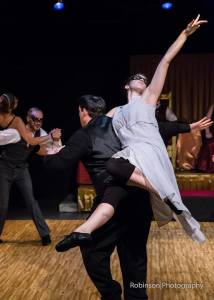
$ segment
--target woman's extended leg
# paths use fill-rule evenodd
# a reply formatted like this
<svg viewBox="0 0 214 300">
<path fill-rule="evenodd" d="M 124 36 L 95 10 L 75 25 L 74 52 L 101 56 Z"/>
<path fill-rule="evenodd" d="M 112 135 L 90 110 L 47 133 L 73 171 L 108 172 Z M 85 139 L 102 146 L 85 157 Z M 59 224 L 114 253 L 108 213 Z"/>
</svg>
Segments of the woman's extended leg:
<svg viewBox="0 0 214 300">
<path fill-rule="evenodd" d="M 115 173 L 119 173 L 122 171 L 122 175 L 121 178 L 118 174 L 114 176 L 120 179 L 121 186 L 111 186 L 106 189 L 101 202 L 85 223 L 76 228 L 74 232 L 68 236 L 56 246 L 56 251 L 65 251 L 71 248 L 76 246 L 81 245 L 81 243 L 87 244 L 91 239 L 90 234 L 97 229 L 109 221 L 114 214 L 115 210 L 122 199 L 126 197 L 126 191 L 123 187 L 128 181 L 132 185 L 138 186 L 142 188 L 146 189 L 154 193 L 157 193 L 142 173 L 135 168 L 128 160 L 120 159 L 111 159 L 113 167 L 115 168 L 114 162 L 116 163 L 116 169 Z M 121 165 L 117 165 L 118 160 Z M 107 163 L 107 169 L 109 166 Z"/>
<path fill-rule="evenodd" d="M 104 197 L 102 202 L 97 208 L 87 221 L 74 230 L 75 232 L 86 233 L 90 233 L 97 229 L 103 225 L 114 215 L 115 209 L 115 205 L 112 203 L 118 203 L 118 199 L 122 199 L 123 197 L 119 187 L 111 187 L 106 190 Z M 154 193 L 158 194 L 157 192 L 150 183 L 144 175 L 134 166 L 127 160 L 123 159 L 117 159 L 111 158 L 107 163 L 107 170 L 118 179 L 121 181 L 121 184 L 125 184 L 142 188 Z M 117 199 L 112 201 L 112 197 L 113 199 Z M 111 201 L 110 203 L 107 202 Z"/>
<path fill-rule="evenodd" d="M 101 202 L 95 210 L 87 220 L 87 221 L 75 229 L 75 232 L 86 233 L 90 233 L 94 231 L 109 221 L 114 214 L 114 213 L 121 200 L 125 198 L 127 194 L 126 190 L 121 186 L 110 186 L 112 187 L 108 187 L 105 191 Z"/>
<path fill-rule="evenodd" d="M 91 237 L 90 233 L 94 231 L 100 227 L 108 221 L 113 215 L 115 210 L 119 204 L 121 200 L 123 200 L 127 195 L 126 189 L 122 186 L 113 186 L 106 188 L 106 189 L 100 203 L 85 223 L 76 228 L 74 232 L 67 236 L 61 241 L 56 245 L 56 250 L 59 252 L 63 252 L 68 250 L 71 248 L 78 246 L 83 246 L 88 245 L 91 241 Z"/>
<path fill-rule="evenodd" d="M 110 204 L 106 203 L 102 203 L 98 205 L 98 206 L 91 216 L 87 219 L 87 221 L 82 224 L 73 231 L 75 232 L 86 233 L 90 233 L 89 234 L 97 229 L 106 223 L 114 214 L 114 207 Z"/>
</svg>

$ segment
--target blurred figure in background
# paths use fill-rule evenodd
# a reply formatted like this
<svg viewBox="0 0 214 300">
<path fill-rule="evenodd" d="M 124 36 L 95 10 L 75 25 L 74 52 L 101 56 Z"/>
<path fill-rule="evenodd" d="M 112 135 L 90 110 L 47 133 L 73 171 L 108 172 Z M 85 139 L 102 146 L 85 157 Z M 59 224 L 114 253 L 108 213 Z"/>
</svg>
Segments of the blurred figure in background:
<svg viewBox="0 0 214 300">
<path fill-rule="evenodd" d="M 27 124 L 26 126 L 29 131 L 36 137 L 42 137 L 47 135 L 47 132 L 42 128 L 44 117 L 42 110 L 36 107 L 31 107 L 33 108 L 30 108 L 27 114 Z M 40 143 L 40 146 L 44 146 L 49 150 L 47 151 L 52 151 L 57 153 L 62 146 L 62 143 L 60 137 L 57 139 L 56 137 L 54 140 L 51 138 L 48 140 L 44 142 Z"/>
<path fill-rule="evenodd" d="M 45 167 L 44 168 L 43 156 L 39 155 L 34 151 L 28 158 L 29 165 L 29 169 L 31 176 L 36 197 L 40 200 L 40 202 L 44 205 L 48 203 L 48 198 L 52 197 L 52 187 L 54 178 L 52 178 L 52 174 L 47 173 Z M 42 137 L 47 135 L 47 132 L 42 128 L 44 120 L 44 113 L 40 108 L 36 107 L 32 107 L 28 110 L 26 119 L 27 121 L 26 128 L 36 137 Z M 61 135 L 61 130 L 58 135 L 53 139 L 51 138 L 40 144 L 40 154 L 42 150 L 42 152 L 50 154 L 56 153 L 62 148 Z M 51 181 L 46 179 L 51 177 Z"/>
<path fill-rule="evenodd" d="M 199 155 L 197 166 L 198 170 L 204 172 L 210 173 L 214 173 L 214 125 L 213 125 L 209 128 L 207 128 L 202 136 L 202 146 Z M 212 104 L 209 108 L 207 112 L 207 117 L 214 121 L 214 104 Z"/>
<path fill-rule="evenodd" d="M 190 132 L 183 134 L 179 134 L 177 142 L 177 166 L 181 171 L 184 170 L 188 170 L 188 171 L 197 169 L 197 162 L 200 150 L 202 144 L 201 139 L 201 134 L 200 130 L 194 130 Z"/>
<path fill-rule="evenodd" d="M 158 122 L 175 121 L 177 121 L 177 117 L 174 112 L 170 109 L 168 105 L 169 103 L 170 102 L 164 99 L 162 100 L 159 99 L 157 103 L 155 114 L 155 116 Z"/>
</svg>

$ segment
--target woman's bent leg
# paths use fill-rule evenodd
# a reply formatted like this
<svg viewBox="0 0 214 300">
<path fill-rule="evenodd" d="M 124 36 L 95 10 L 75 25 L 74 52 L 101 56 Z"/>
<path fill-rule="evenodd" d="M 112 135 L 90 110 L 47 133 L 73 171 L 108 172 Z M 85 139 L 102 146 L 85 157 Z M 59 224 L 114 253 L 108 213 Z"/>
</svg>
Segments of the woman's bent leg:
<svg viewBox="0 0 214 300">
<path fill-rule="evenodd" d="M 139 170 L 126 159 L 120 158 L 111 158 L 106 164 L 107 170 L 109 173 L 119 180 L 128 185 L 134 186 L 145 189 L 151 192 L 158 194 L 158 193 L 141 171 Z"/>
</svg>

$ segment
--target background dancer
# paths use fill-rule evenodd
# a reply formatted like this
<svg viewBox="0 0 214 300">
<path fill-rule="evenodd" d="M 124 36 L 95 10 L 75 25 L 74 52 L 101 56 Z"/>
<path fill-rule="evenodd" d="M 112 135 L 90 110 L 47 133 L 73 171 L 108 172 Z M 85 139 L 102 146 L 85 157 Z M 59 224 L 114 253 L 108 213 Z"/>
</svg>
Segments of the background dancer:
<svg viewBox="0 0 214 300">
<path fill-rule="evenodd" d="M 4 142 L 5 130 L 3 130 L 3 136 L 0 135 L 1 144 L 0 151 L 0 235 L 2 234 L 7 214 L 10 191 L 13 183 L 17 185 L 22 195 L 36 227 L 41 238 L 42 245 L 44 246 L 51 243 L 50 231 L 42 215 L 41 211 L 33 193 L 32 183 L 28 168 L 27 158 L 32 151 L 39 151 L 39 146 L 34 147 L 27 145 L 24 139 L 20 139 L 20 141 L 14 144 L 14 130 L 8 129 L 7 132 L 7 137 Z M 0 127 L 3 123 L 3 128 L 5 128 L 5 119 L 4 114 L 10 115 L 11 114 L 10 110 L 14 107 L 14 102 L 15 96 L 8 94 L 2 98 L 6 99 L 0 109 L 3 107 L 3 112 L 0 110 Z M 58 129 L 51 134 L 59 140 L 60 131 Z M 33 136 L 32 132 L 25 128 L 27 132 L 27 136 Z M 9 140 L 9 134 L 8 130 L 10 130 L 11 140 Z M 46 136 L 44 140 L 48 140 Z"/>
</svg>

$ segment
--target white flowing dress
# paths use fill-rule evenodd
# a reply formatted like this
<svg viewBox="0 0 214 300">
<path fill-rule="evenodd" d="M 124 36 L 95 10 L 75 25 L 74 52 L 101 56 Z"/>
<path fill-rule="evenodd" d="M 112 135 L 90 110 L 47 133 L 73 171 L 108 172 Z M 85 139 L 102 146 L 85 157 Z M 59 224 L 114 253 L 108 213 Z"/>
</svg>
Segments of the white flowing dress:
<svg viewBox="0 0 214 300">
<path fill-rule="evenodd" d="M 155 113 L 156 106 L 147 103 L 140 97 L 136 97 L 127 104 L 116 109 L 113 119 L 113 127 L 122 144 L 122 150 L 117 153 L 112 157 L 117 158 L 121 157 L 126 159 L 140 170 L 158 193 L 159 197 L 156 195 L 151 193 L 151 200 L 154 216 L 160 227 L 161 226 L 169 222 L 173 217 L 180 223 L 187 234 L 194 240 L 202 243 L 206 239 L 200 229 L 200 225 L 191 215 L 187 207 L 183 204 L 177 184 L 173 168 L 164 143 L 160 135 Z M 179 215 L 174 213 L 166 203 L 167 198 L 177 209 L 183 211 Z"/>
</svg>

